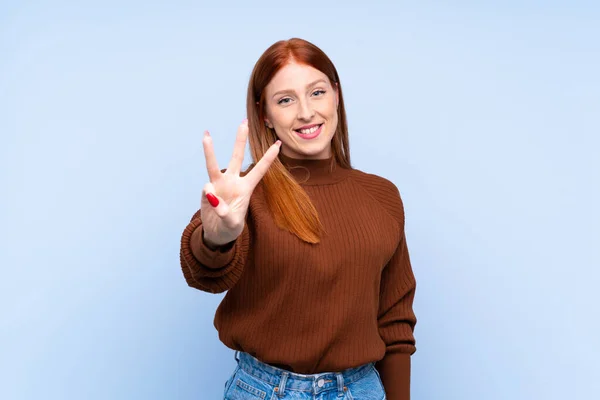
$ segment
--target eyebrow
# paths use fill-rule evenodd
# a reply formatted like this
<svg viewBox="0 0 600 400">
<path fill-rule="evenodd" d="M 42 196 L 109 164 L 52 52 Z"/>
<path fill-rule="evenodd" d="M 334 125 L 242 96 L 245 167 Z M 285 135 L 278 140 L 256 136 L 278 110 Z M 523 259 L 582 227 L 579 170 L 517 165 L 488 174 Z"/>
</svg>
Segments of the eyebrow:
<svg viewBox="0 0 600 400">
<path fill-rule="evenodd" d="M 323 83 L 327 83 L 325 79 L 320 78 L 307 85 L 306 88 L 308 88 L 314 86 L 318 83 L 323 82 Z M 294 92 L 292 89 L 284 89 L 286 90 L 281 90 L 275 93 L 274 93 L 272 97 L 274 97 L 280 94 Z"/>
</svg>

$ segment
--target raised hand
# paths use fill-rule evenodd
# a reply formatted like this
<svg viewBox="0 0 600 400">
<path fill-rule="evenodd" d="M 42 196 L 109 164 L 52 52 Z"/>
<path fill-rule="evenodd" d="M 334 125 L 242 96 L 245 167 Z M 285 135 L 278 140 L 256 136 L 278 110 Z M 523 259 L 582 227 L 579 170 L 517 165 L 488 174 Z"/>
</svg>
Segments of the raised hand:
<svg viewBox="0 0 600 400">
<path fill-rule="evenodd" d="M 248 134 L 248 125 L 246 119 L 238 128 L 233 154 L 230 162 L 225 172 L 221 172 L 215 156 L 212 139 L 207 130 L 204 135 L 203 145 L 209 179 L 209 182 L 204 185 L 201 203 L 201 218 L 204 231 L 204 238 L 207 244 L 214 246 L 220 246 L 234 241 L 243 231 L 247 211 L 252 193 L 277 156 L 281 145 L 279 140 L 269 148 L 264 155 L 244 177 L 240 176 Z"/>
</svg>

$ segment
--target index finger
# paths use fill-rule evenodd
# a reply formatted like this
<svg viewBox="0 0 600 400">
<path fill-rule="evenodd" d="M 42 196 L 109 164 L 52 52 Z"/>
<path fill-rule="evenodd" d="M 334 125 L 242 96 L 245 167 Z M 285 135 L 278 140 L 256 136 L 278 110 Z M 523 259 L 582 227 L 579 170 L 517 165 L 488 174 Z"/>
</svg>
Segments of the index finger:
<svg viewBox="0 0 600 400">
<path fill-rule="evenodd" d="M 277 139 L 277 142 L 271 146 L 263 156 L 249 172 L 245 175 L 243 179 L 247 179 L 253 190 L 266 173 L 278 154 L 281 146 L 281 141 Z"/>
</svg>

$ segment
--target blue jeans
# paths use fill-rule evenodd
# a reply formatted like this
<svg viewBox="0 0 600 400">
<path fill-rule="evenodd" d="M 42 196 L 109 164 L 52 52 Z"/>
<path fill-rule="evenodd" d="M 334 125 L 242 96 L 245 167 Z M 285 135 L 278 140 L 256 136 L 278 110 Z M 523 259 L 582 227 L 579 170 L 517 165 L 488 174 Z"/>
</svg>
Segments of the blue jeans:
<svg viewBox="0 0 600 400">
<path fill-rule="evenodd" d="M 264 363 L 247 353 L 236 351 L 235 356 L 237 365 L 229 379 L 225 382 L 224 395 L 224 400 L 386 400 L 385 391 L 378 372 L 372 363 L 338 372 L 326 372 L 308 375 L 295 373 Z"/>
</svg>

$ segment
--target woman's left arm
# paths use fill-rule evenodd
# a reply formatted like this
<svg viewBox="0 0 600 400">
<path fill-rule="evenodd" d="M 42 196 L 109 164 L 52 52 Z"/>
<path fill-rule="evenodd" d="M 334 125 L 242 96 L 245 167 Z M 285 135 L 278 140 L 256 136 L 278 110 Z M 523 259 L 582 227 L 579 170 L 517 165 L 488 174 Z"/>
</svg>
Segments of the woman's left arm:
<svg viewBox="0 0 600 400">
<path fill-rule="evenodd" d="M 417 321 L 413 309 L 413 302 L 415 294 L 416 282 L 412 269 L 406 241 L 404 225 L 404 212 L 402 202 L 398 196 L 400 209 L 396 211 L 401 237 L 397 249 L 388 263 L 383 270 L 381 280 L 378 316 L 379 332 L 386 345 L 386 353 L 384 358 L 376 363 L 376 367 L 380 375 L 386 391 L 387 400 L 410 400 L 410 392 L 411 356 L 416 350 L 413 332 Z"/>
</svg>

